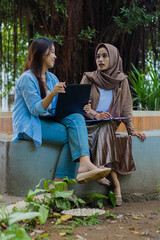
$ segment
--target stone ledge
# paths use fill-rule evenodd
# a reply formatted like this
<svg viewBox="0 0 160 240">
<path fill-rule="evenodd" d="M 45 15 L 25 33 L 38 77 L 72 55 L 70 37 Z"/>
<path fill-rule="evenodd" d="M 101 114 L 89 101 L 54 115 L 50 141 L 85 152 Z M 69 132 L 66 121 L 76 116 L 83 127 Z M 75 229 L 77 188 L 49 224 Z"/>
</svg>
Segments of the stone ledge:
<svg viewBox="0 0 160 240">
<path fill-rule="evenodd" d="M 154 130 L 152 131 L 144 131 L 147 137 L 147 138 L 143 143 L 136 137 L 132 137 L 132 148 L 133 156 L 136 167 L 136 171 L 129 175 L 124 176 L 118 175 L 119 180 L 121 185 L 122 194 L 125 195 L 137 193 L 138 194 L 153 194 L 159 191 L 154 187 L 160 183 L 160 176 L 159 172 L 160 166 L 160 130 Z M 83 185 L 76 184 L 74 187 L 76 195 L 82 196 L 91 193 L 97 192 L 105 195 L 109 188 L 105 186 L 101 185 L 96 182 L 90 182 Z"/>
<path fill-rule="evenodd" d="M 18 141 L 14 143 L 11 143 L 11 140 L 5 139 L 0 139 L 0 174 L 1 178 L 0 185 L 0 191 L 3 192 L 7 191 L 15 195 L 25 195 L 29 188 L 34 188 L 43 177 L 47 179 L 52 179 L 56 166 L 57 162 L 53 162 L 53 154 L 55 161 L 58 161 L 59 156 L 60 152 L 60 148 L 53 147 L 53 145 L 47 146 L 44 145 L 37 149 L 35 149 L 34 144 L 29 141 Z M 136 167 L 136 171 L 129 175 L 125 176 L 119 175 L 119 178 L 123 195 L 137 193 L 143 194 L 154 193 L 157 191 L 155 187 L 156 185 L 160 184 L 160 176 L 159 172 L 160 166 L 160 130 L 154 130 L 152 131 L 145 131 L 147 138 L 145 142 L 141 142 L 137 137 L 132 137 L 132 147 L 133 155 Z M 74 185 L 75 193 L 80 196 L 90 193 L 97 192 L 104 194 L 108 191 L 109 188 L 102 185 L 100 185 L 96 182 L 90 182 L 83 185 L 78 184 Z M 47 160 L 46 157 L 46 151 L 47 153 Z"/>
</svg>

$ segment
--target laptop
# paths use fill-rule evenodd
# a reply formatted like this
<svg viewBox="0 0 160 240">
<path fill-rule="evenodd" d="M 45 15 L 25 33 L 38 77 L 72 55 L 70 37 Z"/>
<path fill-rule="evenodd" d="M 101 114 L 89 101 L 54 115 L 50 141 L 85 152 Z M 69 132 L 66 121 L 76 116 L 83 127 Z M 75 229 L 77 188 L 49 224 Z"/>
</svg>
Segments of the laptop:
<svg viewBox="0 0 160 240">
<path fill-rule="evenodd" d="M 91 84 L 66 84 L 65 93 L 59 93 L 58 95 L 57 106 L 56 104 L 55 114 L 52 114 L 52 110 L 54 109 L 51 109 L 50 113 L 45 114 L 40 116 L 40 119 L 49 119 L 63 117 L 67 116 L 71 114 L 76 113 L 84 114 L 85 112 L 83 109 L 83 107 L 87 104 L 88 104 L 91 88 Z"/>
</svg>

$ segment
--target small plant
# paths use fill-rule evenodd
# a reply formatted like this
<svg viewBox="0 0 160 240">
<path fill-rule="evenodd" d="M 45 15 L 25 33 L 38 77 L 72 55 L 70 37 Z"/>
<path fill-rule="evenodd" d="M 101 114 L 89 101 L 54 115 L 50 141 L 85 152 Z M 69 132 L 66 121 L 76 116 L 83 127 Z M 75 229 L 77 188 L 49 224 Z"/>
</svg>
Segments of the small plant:
<svg viewBox="0 0 160 240">
<path fill-rule="evenodd" d="M 111 213 L 110 214 L 108 209 L 106 212 L 106 218 L 116 218 L 116 215 Z"/>
<path fill-rule="evenodd" d="M 127 8 L 125 7 L 120 8 L 120 16 L 113 16 L 113 18 L 116 23 L 119 27 L 123 29 L 130 34 L 131 34 L 133 30 L 138 28 L 138 26 L 148 26 L 150 22 L 154 20 L 156 21 L 156 14 L 154 15 L 148 14 L 144 5 L 142 6 L 144 7 L 139 6 L 139 2 L 141 1 L 135 0 L 133 4 L 132 2 L 132 7 Z"/>
<path fill-rule="evenodd" d="M 4 202 L 2 195 L 0 193 L 0 202 Z"/>
<path fill-rule="evenodd" d="M 80 30 L 82 31 L 78 34 L 78 38 L 82 40 L 86 40 L 87 41 L 92 42 L 92 39 L 95 38 L 95 37 L 97 33 L 96 29 L 91 29 L 88 25 L 87 30 Z"/>
<path fill-rule="evenodd" d="M 57 12 L 63 15 L 68 18 L 67 7 L 68 1 L 66 0 L 55 0 L 53 3 Z"/>
<path fill-rule="evenodd" d="M 138 109 L 143 110 L 159 110 L 160 108 L 160 81 L 158 73 L 158 70 L 154 70 L 154 69 L 151 63 L 150 64 L 150 69 L 148 73 L 149 74 L 143 74 L 135 68 L 135 67 L 132 63 L 133 71 L 128 72 L 128 77 L 132 84 L 131 88 L 134 90 L 133 97 L 133 101 L 136 106 L 138 106 Z"/>
<path fill-rule="evenodd" d="M 98 217 L 98 213 L 94 214 L 96 215 L 84 217 L 81 219 L 82 218 L 78 218 L 74 217 L 73 220 L 72 224 L 70 225 L 73 227 L 77 227 L 81 225 L 84 226 L 88 226 L 86 225 L 91 226 L 97 224 L 103 223 L 101 222 L 103 221 L 97 218 Z"/>
<path fill-rule="evenodd" d="M 96 201 L 99 208 L 103 208 L 104 205 L 103 200 L 106 199 L 110 200 L 111 203 L 114 209 L 116 203 L 117 195 L 118 194 L 116 194 L 111 191 L 109 191 L 109 195 L 107 196 L 106 196 L 102 194 L 96 193 L 88 194 L 87 196 L 89 199 L 89 201 L 97 200 Z"/>
<path fill-rule="evenodd" d="M 0 233 L 0 239 L 3 240 L 9 240 L 13 239 L 20 240 L 32 240 L 28 235 L 23 227 L 21 227 L 15 224 L 11 225 L 10 228 L 9 226 L 7 230 L 2 232 L 1 230 Z"/>
</svg>

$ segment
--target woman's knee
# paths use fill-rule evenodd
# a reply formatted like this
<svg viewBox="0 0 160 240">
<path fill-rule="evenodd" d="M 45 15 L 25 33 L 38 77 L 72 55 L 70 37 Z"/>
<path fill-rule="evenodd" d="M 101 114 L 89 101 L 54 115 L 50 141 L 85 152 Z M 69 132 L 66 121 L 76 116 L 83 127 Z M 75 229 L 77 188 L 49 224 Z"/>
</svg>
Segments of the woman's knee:
<svg viewBox="0 0 160 240">
<path fill-rule="evenodd" d="M 43 120 L 42 125 L 42 139 L 45 140 L 59 143 L 64 144 L 68 142 L 68 136 L 67 129 L 63 124 L 55 122 L 44 122 Z"/>
<path fill-rule="evenodd" d="M 74 113 L 70 115 L 67 117 L 74 121 L 85 124 L 85 120 L 83 116 L 84 115 L 82 115 L 78 113 Z"/>
</svg>

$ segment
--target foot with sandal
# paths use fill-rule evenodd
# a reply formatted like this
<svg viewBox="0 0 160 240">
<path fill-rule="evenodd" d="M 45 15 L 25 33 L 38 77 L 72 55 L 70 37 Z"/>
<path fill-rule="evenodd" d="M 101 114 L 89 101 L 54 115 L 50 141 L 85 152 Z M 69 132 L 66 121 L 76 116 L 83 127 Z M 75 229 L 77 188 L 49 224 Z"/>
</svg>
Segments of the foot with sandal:
<svg viewBox="0 0 160 240">
<path fill-rule="evenodd" d="M 110 175 L 111 173 L 111 177 L 113 184 L 113 189 L 114 187 L 113 191 L 116 195 L 117 194 L 116 206 L 118 206 L 116 207 L 122 206 L 122 201 L 123 203 L 122 199 L 121 190 L 119 181 L 117 177 L 117 173 L 113 170 L 111 170 Z M 104 177 L 105 178 L 99 179 L 96 181 L 100 184 L 102 184 L 108 186 L 110 186 L 110 181 Z M 103 169 L 104 169 L 104 166 L 101 166 L 98 168 Z"/>
<path fill-rule="evenodd" d="M 78 171 L 77 178 L 76 176 L 77 183 L 82 184 L 87 183 L 87 182 L 99 179 L 101 179 L 109 175 L 111 171 L 111 168 L 99 168 L 94 165 L 89 159 L 89 157 L 87 160 L 86 156 L 82 157 L 81 158 L 80 165 Z"/>
</svg>

